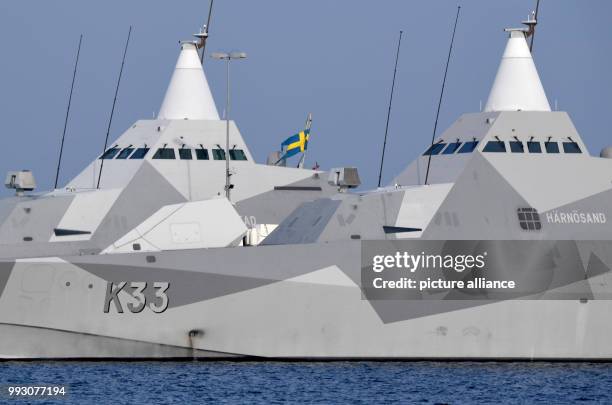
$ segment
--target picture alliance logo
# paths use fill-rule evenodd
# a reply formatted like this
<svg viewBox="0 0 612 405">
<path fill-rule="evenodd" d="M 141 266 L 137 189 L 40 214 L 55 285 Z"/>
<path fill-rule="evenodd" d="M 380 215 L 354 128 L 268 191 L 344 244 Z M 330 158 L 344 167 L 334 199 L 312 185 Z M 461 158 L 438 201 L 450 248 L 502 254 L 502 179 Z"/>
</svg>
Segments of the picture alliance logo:
<svg viewBox="0 0 612 405">
<path fill-rule="evenodd" d="M 486 265 L 487 251 L 477 255 L 426 254 L 424 251 L 419 254 L 412 254 L 408 252 L 397 252 L 393 255 L 379 255 L 373 256 L 372 263 L 372 270 L 377 273 L 392 269 L 403 270 L 413 273 L 419 270 L 453 270 L 460 273 L 467 270 L 472 270 L 483 269 Z"/>
</svg>

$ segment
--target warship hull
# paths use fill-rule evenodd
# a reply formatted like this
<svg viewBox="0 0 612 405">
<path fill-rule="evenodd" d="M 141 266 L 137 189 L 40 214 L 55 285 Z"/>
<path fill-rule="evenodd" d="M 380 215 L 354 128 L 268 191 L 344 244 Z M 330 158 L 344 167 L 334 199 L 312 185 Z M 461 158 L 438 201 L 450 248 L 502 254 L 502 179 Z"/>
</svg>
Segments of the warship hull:
<svg viewBox="0 0 612 405">
<path fill-rule="evenodd" d="M 3 263 L 0 280 L 4 281 L 0 301 L 0 357 L 4 359 L 74 359 L 93 358 L 160 359 L 178 358 L 225 359 L 249 358 L 290 359 L 432 359 L 525 360 L 612 360 L 612 322 L 601 322 L 612 312 L 612 301 L 605 299 L 612 279 L 608 271 L 588 279 L 591 296 L 578 299 L 548 299 L 546 291 L 537 298 L 490 301 L 476 300 L 367 300 L 360 287 L 361 269 L 360 261 L 361 241 L 318 244 L 202 249 L 187 251 L 29 259 Z M 119 292 L 115 291 L 123 282 L 128 283 Z M 163 282 L 165 289 L 151 287 Z M 164 293 L 167 299 L 165 309 L 162 300 Z M 610 257 L 601 259 L 609 266 Z"/>
<path fill-rule="evenodd" d="M 281 151 L 271 153 L 268 165 L 256 164 L 235 123 L 220 121 L 198 54 L 198 43 L 181 41 L 181 52 L 157 120 L 138 121 L 61 190 L 35 194 L 31 171 L 9 172 L 6 183 L 17 195 L 0 203 L 0 359 L 160 358 L 371 359 L 576 360 L 612 360 L 612 248 L 612 215 L 611 152 L 592 157 L 566 112 L 551 110 L 526 41 L 532 29 L 508 29 L 509 38 L 484 112 L 462 115 L 386 187 L 356 193 L 346 192 L 361 184 L 355 168 L 335 168 L 328 173 L 279 166 L 298 149 L 305 153 L 310 126 L 282 143 Z M 450 266 L 413 266 L 413 272 L 427 282 L 431 269 L 441 281 L 484 281 L 475 288 L 451 287 L 378 291 L 374 281 L 380 271 L 393 279 L 399 274 L 375 267 L 401 251 L 414 257 L 449 257 Z M 484 276 L 491 281 L 518 283 L 516 291 L 489 289 Z M 465 271 L 468 258 L 482 266 L 476 271 Z"/>
</svg>

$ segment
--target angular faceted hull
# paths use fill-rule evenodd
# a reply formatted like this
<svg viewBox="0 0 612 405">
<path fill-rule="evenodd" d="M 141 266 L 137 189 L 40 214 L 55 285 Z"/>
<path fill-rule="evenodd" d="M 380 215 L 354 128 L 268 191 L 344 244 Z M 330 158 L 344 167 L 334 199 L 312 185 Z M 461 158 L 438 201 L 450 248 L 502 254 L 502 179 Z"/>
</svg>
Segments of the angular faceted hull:
<svg viewBox="0 0 612 405">
<path fill-rule="evenodd" d="M 491 302 L 477 301 L 369 301 L 363 298 L 360 282 L 360 241 L 335 243 L 210 249 L 173 252 L 121 254 L 21 260 L 3 263 L 0 269 L 0 357 L 5 359 L 78 358 L 226 358 L 243 357 L 317 359 L 543 359 L 612 360 L 612 324 L 605 321 L 612 310 L 612 301 L 604 299 L 519 299 Z M 606 272 L 588 279 L 594 290 L 603 294 L 611 292 L 612 277 Z M 117 292 L 122 282 L 128 283 Z"/>
</svg>

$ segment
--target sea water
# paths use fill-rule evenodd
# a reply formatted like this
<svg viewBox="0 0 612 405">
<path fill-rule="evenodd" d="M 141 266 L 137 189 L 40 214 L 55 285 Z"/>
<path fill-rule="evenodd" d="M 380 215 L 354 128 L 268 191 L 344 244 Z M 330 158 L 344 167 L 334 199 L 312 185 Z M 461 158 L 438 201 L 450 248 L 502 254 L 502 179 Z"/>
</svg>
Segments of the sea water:
<svg viewBox="0 0 612 405">
<path fill-rule="evenodd" d="M 135 405 L 158 403 L 260 403 L 264 404 L 283 403 L 357 404 L 380 403 L 526 403 L 572 403 L 577 402 L 612 403 L 612 363 L 484 362 L 264 362 L 250 361 L 228 362 L 224 361 L 154 362 L 9 362 L 0 363 L 0 384 L 5 390 L 7 386 L 28 385 L 66 386 L 66 396 L 15 399 L 3 394 L 0 398 L 1 403 L 21 403 L 104 404 L 109 402 Z"/>
</svg>

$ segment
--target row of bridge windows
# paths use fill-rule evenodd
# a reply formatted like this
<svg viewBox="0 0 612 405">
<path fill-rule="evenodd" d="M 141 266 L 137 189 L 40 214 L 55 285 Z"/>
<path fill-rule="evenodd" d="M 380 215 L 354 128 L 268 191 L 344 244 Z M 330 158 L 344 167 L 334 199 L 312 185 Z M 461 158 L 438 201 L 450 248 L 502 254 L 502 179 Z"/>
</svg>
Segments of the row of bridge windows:
<svg viewBox="0 0 612 405">
<path fill-rule="evenodd" d="M 448 143 L 440 142 L 435 144 L 428 148 L 423 155 L 424 156 L 443 154 L 444 155 L 458 153 L 460 154 L 465 153 L 472 153 L 476 148 L 479 142 L 476 140 L 466 142 L 457 142 L 446 144 Z"/>
<path fill-rule="evenodd" d="M 494 140 L 487 143 L 483 149 L 483 152 L 508 152 L 506 145 L 509 144 L 509 151 L 513 153 L 524 153 L 527 151 L 534 154 L 546 152 L 547 153 L 556 154 L 560 153 L 560 148 L 558 142 L 549 141 L 543 142 L 544 149 L 541 142 L 533 141 L 523 142 L 518 140 L 506 142 L 501 140 Z M 458 153 L 470 153 L 474 151 L 478 144 L 478 140 L 466 142 L 455 142 L 451 143 L 439 142 L 429 147 L 423 154 L 423 156 L 436 155 L 446 155 Z M 580 146 L 574 141 L 561 143 L 564 153 L 582 153 Z"/>
<path fill-rule="evenodd" d="M 544 149 L 541 142 L 531 141 L 526 142 L 526 149 L 525 147 L 525 143 L 521 141 L 509 141 L 508 143 L 510 152 L 515 153 L 524 153 L 527 151 L 530 153 L 536 154 L 545 152 L 551 154 L 556 154 L 561 153 L 558 142 L 547 141 L 543 143 Z M 500 152 L 502 153 L 507 152 L 506 142 L 499 140 L 488 142 L 483 149 L 483 152 Z M 563 153 L 578 154 L 582 153 L 580 146 L 576 142 L 570 141 L 570 142 L 561 142 Z"/>
<path fill-rule="evenodd" d="M 181 160 L 210 160 L 209 150 L 204 148 L 195 149 L 185 148 L 178 149 L 178 155 L 174 148 L 163 147 L 156 150 L 152 158 L 153 159 L 173 160 L 177 158 Z M 99 159 L 144 159 L 151 149 L 147 147 L 138 148 L 134 148 L 130 146 L 122 149 L 116 146 L 107 150 Z M 247 157 L 243 149 L 229 149 L 230 160 L 246 161 Z M 211 149 L 213 160 L 225 160 L 226 156 L 225 150 L 220 148 Z"/>
</svg>

